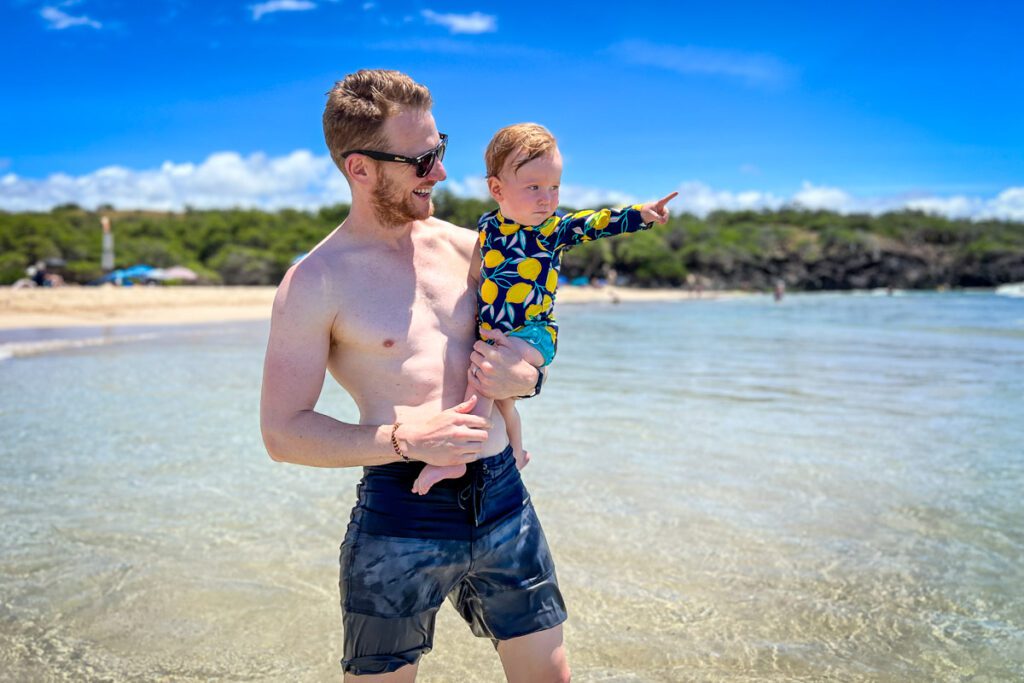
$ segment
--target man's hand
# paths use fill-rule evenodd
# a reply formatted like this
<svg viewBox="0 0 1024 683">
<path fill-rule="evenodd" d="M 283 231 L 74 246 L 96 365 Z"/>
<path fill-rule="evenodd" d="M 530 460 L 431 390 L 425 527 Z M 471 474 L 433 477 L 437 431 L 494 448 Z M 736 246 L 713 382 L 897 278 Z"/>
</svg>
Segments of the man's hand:
<svg viewBox="0 0 1024 683">
<path fill-rule="evenodd" d="M 655 202 L 650 202 L 646 203 L 641 206 L 641 215 L 644 222 L 647 223 L 654 222 L 660 224 L 665 224 L 668 220 L 669 216 L 669 212 L 666 207 L 668 203 L 678 195 L 678 192 L 674 192 Z"/>
<path fill-rule="evenodd" d="M 474 350 L 471 355 L 468 379 L 469 385 L 477 392 L 485 397 L 497 400 L 533 394 L 540 370 L 522 358 L 501 330 L 481 330 L 481 335 L 494 342 L 493 345 L 480 340 L 474 343 Z"/>
<path fill-rule="evenodd" d="M 482 452 L 483 445 L 487 440 L 491 424 L 489 419 L 470 414 L 477 402 L 477 396 L 471 396 L 468 400 L 436 415 L 425 422 L 401 424 L 395 434 L 409 457 L 429 464 L 445 466 L 463 464 L 476 460 Z"/>
</svg>

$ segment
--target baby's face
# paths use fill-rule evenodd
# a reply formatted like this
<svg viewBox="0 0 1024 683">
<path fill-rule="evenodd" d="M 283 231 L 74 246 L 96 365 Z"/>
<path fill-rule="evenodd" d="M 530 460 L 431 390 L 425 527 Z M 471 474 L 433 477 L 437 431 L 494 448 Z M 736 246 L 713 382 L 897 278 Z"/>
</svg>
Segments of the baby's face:
<svg viewBox="0 0 1024 683">
<path fill-rule="evenodd" d="M 516 171 L 515 166 L 520 157 L 516 156 L 510 157 L 499 175 L 495 178 L 491 178 L 489 185 L 492 195 L 499 205 L 501 212 L 505 217 L 522 225 L 538 225 L 553 214 L 559 203 L 559 189 L 562 171 L 562 158 L 557 148 L 550 153 L 528 162 Z"/>
</svg>

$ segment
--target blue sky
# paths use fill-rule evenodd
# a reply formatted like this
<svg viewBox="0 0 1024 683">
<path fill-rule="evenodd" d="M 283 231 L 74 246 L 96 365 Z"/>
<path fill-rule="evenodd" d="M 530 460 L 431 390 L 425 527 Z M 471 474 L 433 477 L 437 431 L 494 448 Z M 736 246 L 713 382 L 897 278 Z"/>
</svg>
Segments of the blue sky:
<svg viewBox="0 0 1024 683">
<path fill-rule="evenodd" d="M 225 206 L 312 207 L 349 198 L 345 184 L 327 159 L 320 124 L 325 91 L 346 73 L 366 66 L 402 69 L 433 90 L 438 128 L 452 136 L 446 161 L 450 189 L 465 196 L 482 192 L 482 152 L 493 131 L 515 121 L 542 122 L 556 134 L 566 160 L 564 201 L 577 205 L 656 197 L 679 188 L 678 209 L 761 207 L 795 202 L 846 211 L 916 207 L 950 215 L 1024 217 L 1024 51 L 1019 38 L 1024 12 L 1020 3 L 687 3 L 629 2 L 616 13 L 600 5 L 302 0 L 202 3 L 191 0 L 8 0 L 0 5 L 0 56 L 5 66 L 0 98 L 0 209 L 43 209 L 65 201 L 133 207 Z"/>
</svg>

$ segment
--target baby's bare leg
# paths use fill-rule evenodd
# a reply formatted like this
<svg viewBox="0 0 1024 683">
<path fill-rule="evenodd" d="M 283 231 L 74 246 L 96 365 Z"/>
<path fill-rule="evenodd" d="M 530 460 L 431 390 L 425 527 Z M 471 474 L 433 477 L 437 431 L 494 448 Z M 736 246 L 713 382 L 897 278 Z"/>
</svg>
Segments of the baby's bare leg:
<svg viewBox="0 0 1024 683">
<path fill-rule="evenodd" d="M 506 421 L 509 439 L 512 446 L 518 469 L 522 469 L 529 462 L 529 454 L 523 449 L 522 442 L 521 420 L 514 405 L 514 400 L 500 401 L 498 407 Z M 455 479 L 465 475 L 466 465 L 439 466 L 425 465 L 414 483 L 412 491 L 424 496 L 437 482 L 447 479 Z M 543 355 L 527 342 L 511 335 L 508 340 L 515 350 L 528 362 L 538 367 L 542 366 L 544 362 Z M 478 401 L 473 411 L 474 415 L 490 417 L 495 401 L 478 395 Z M 475 392 L 468 386 L 463 400 L 467 400 Z M 501 404 L 507 402 L 510 406 L 508 411 L 503 410 Z"/>
<path fill-rule="evenodd" d="M 438 482 L 447 479 L 456 479 L 462 477 L 466 472 L 466 465 L 437 466 L 426 464 L 413 485 L 412 492 L 424 495 Z M 478 401 L 471 414 L 486 417 L 490 417 L 494 400 L 478 396 Z M 471 387 L 467 386 L 463 401 L 468 400 L 474 393 Z"/>
<path fill-rule="evenodd" d="M 467 469 L 465 464 L 446 466 L 441 466 L 426 464 L 423 468 L 413 485 L 412 492 L 424 495 L 438 482 L 447 479 L 456 479 L 464 475 Z"/>
<path fill-rule="evenodd" d="M 517 469 L 521 470 L 528 464 L 530 457 L 528 452 L 524 449 L 522 441 L 522 424 L 521 419 L 513 399 L 495 401 L 495 406 L 504 419 L 509 440 L 516 462 Z"/>
<path fill-rule="evenodd" d="M 496 405 L 505 420 L 507 431 L 516 461 L 517 469 L 521 470 L 530 462 L 530 455 L 525 449 L 522 442 L 522 427 L 521 418 L 516 408 L 514 398 L 500 401 L 496 401 Z M 526 361 L 539 368 L 544 365 L 544 357 L 533 345 L 524 340 L 514 336 L 509 336 L 508 340 L 512 346 Z"/>
</svg>

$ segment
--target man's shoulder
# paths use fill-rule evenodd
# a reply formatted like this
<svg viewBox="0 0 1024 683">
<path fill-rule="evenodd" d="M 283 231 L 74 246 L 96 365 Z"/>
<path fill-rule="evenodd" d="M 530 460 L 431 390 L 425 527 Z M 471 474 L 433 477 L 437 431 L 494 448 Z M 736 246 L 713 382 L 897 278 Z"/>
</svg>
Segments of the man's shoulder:
<svg viewBox="0 0 1024 683">
<path fill-rule="evenodd" d="M 316 248 L 300 259 L 287 270 L 279 286 L 279 291 L 286 290 L 290 293 L 293 301 L 296 295 L 301 295 L 303 301 L 307 301 L 321 292 L 324 279 L 329 273 L 329 269 L 322 254 Z"/>
<path fill-rule="evenodd" d="M 446 221 L 433 216 L 423 219 L 422 224 L 426 227 L 436 232 L 453 233 L 466 231 L 465 229 L 447 221 Z"/>
<path fill-rule="evenodd" d="M 424 226 L 430 229 L 431 234 L 441 239 L 450 244 L 461 252 L 466 252 L 472 249 L 475 244 L 477 239 L 475 231 L 464 228 L 434 217 L 431 217 L 423 221 Z"/>
<path fill-rule="evenodd" d="M 314 250 L 290 267 L 279 284 L 273 305 L 273 317 L 278 320 L 285 320 L 289 329 L 305 329 L 310 326 L 325 326 L 334 316 L 336 310 L 329 292 L 330 286 L 324 286 L 330 280 L 330 270 L 321 256 Z"/>
</svg>

